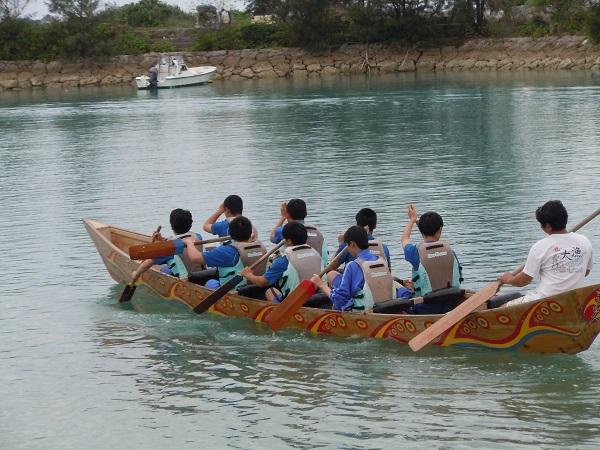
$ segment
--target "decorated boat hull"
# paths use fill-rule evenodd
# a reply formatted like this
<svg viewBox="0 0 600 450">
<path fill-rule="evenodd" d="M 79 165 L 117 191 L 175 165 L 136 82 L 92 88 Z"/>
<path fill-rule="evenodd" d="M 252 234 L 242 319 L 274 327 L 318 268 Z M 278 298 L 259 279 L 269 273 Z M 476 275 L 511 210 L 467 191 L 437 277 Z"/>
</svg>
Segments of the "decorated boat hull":
<svg viewBox="0 0 600 450">
<path fill-rule="evenodd" d="M 479 311 L 472 313 L 435 340 L 430 345 L 446 347 L 464 347 L 539 353 L 577 353 L 589 348 L 600 331 L 600 285 L 592 285 L 563 293 L 553 297 L 514 306 Z M 343 312 L 303 307 L 285 324 L 284 328 L 309 331 L 313 333 L 345 337 L 350 336 L 391 340 L 403 345 L 443 315 L 419 315 Z M 131 273 L 139 263 L 128 258 L 129 247 L 151 241 L 149 236 L 111 226 L 89 219 L 84 219 L 84 224 L 112 278 L 117 282 L 126 283 L 131 281 Z M 145 285 L 166 300 L 175 300 L 185 304 L 192 309 L 211 293 L 210 289 L 161 273 L 155 267 L 143 274 L 138 283 Z M 211 307 L 208 312 L 229 317 L 249 319 L 263 323 L 275 306 L 262 301 L 244 297 L 233 292 L 226 295 Z"/>
</svg>

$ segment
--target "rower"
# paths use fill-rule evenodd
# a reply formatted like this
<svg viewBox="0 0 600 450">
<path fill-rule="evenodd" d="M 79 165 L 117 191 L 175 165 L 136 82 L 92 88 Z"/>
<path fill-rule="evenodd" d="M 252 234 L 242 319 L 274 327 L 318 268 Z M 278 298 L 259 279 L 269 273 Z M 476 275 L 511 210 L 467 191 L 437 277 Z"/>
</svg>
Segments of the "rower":
<svg viewBox="0 0 600 450">
<path fill-rule="evenodd" d="M 440 240 L 444 223 L 442 218 L 437 212 L 425 212 L 417 221 L 417 213 L 415 208 L 412 204 L 407 207 L 408 217 L 408 222 L 402 236 L 402 243 L 405 258 L 412 266 L 412 271 L 415 294 L 418 297 L 423 297 L 432 292 L 449 288 L 459 288 L 462 281 L 462 268 L 456 255 L 448 243 Z M 456 305 L 456 299 L 450 299 L 437 303 L 426 303 L 416 304 L 413 308 L 413 312 L 417 314 L 435 314 L 446 313 Z M 424 241 L 416 245 L 410 242 L 410 237 L 414 223 L 416 223 Z"/>
<path fill-rule="evenodd" d="M 306 203 L 301 199 L 291 199 L 289 202 L 280 204 L 280 218 L 271 232 L 270 239 L 272 243 L 277 244 L 283 239 L 282 232 L 283 224 L 287 221 L 288 223 L 295 222 L 301 223 L 306 227 L 308 236 L 306 244 L 316 250 L 322 257 L 323 265 L 327 265 L 328 261 L 328 251 L 324 236 L 318 228 L 312 225 L 304 223 L 307 215 L 307 210 Z"/>
<path fill-rule="evenodd" d="M 184 240 L 188 253 L 189 258 L 195 263 L 217 268 L 218 272 L 218 280 L 208 280 L 205 285 L 207 288 L 215 289 L 240 273 L 245 266 L 249 266 L 266 253 L 266 249 L 260 241 L 251 241 L 253 226 L 249 219 L 243 216 L 240 216 L 235 218 L 228 223 L 229 233 L 231 237 L 232 241 L 221 246 L 206 252 L 199 252 L 194 245 L 193 240 L 188 238 Z M 263 274 L 266 269 L 267 262 L 265 259 L 264 263 L 254 269 L 256 273 Z M 244 287 L 245 283 L 238 285 L 238 288 Z"/>
<path fill-rule="evenodd" d="M 190 274 L 202 269 L 202 265 L 191 261 L 185 249 L 182 254 L 159 258 L 144 260 L 132 274 L 133 283 L 145 272 L 154 265 L 164 265 L 161 272 L 187 280 Z M 170 224 L 174 235 L 166 239 L 171 240 L 189 238 L 193 241 L 202 240 L 201 234 L 190 231 L 193 222 L 192 215 L 189 211 L 177 208 L 170 212 Z M 153 234 L 153 241 L 158 240 L 166 240 L 158 233 Z"/>
<path fill-rule="evenodd" d="M 277 258 L 263 275 L 257 275 L 246 266 L 240 274 L 250 282 L 259 287 L 271 286 L 266 292 L 266 300 L 275 303 L 279 303 L 305 279 L 309 279 L 314 273 L 319 273 L 322 268 L 322 259 L 320 254 L 314 249 L 306 244 L 308 235 L 306 227 L 298 222 L 289 222 L 282 228 L 282 236 L 286 246 L 282 256 Z"/>
<path fill-rule="evenodd" d="M 389 248 L 378 239 L 373 236 L 373 232 L 377 225 L 377 215 L 375 211 L 370 208 L 363 208 L 355 215 L 356 224 L 364 228 L 368 232 L 369 248 L 370 251 L 377 256 L 385 259 L 391 272 L 391 261 Z M 355 259 L 348 251 L 339 261 L 338 266 L 331 268 L 334 270 L 343 264 L 346 264 Z M 336 255 L 345 248 L 345 244 L 343 241 L 343 235 L 340 235 L 340 243 Z"/>
<path fill-rule="evenodd" d="M 536 218 L 542 229 L 548 236 L 535 243 L 530 250 L 523 270 L 514 275 L 510 272 L 503 274 L 500 280 L 504 284 L 520 287 L 528 286 L 535 277 L 539 277 L 539 282 L 535 289 L 515 299 L 511 299 L 505 306 L 513 305 L 548 297 L 583 286 L 585 277 L 590 274 L 593 264 L 591 243 L 587 237 L 567 230 L 568 212 L 560 200 L 550 200 L 536 210 Z M 489 300 L 488 306 L 499 307 L 508 297 L 504 296 L 498 296 Z"/>
<path fill-rule="evenodd" d="M 207 219 L 203 226 L 203 230 L 209 233 L 222 237 L 230 235 L 229 230 L 229 223 L 235 218 L 243 215 L 243 201 L 240 196 L 233 194 L 226 197 L 224 201 L 219 206 L 215 212 Z M 251 241 L 258 239 L 258 231 L 253 227 Z M 218 221 L 222 214 L 226 217 L 222 220 Z"/>
<path fill-rule="evenodd" d="M 347 311 L 364 311 L 371 310 L 375 304 L 395 298 L 395 291 L 392 276 L 384 259 L 373 254 L 369 249 L 368 235 L 364 228 L 357 226 L 352 226 L 344 233 L 344 241 L 350 254 L 355 258 L 347 264 L 343 274 L 333 271 L 327 273 L 332 289 L 316 274 L 310 279 L 325 294 L 331 299 L 334 310 Z"/>
</svg>

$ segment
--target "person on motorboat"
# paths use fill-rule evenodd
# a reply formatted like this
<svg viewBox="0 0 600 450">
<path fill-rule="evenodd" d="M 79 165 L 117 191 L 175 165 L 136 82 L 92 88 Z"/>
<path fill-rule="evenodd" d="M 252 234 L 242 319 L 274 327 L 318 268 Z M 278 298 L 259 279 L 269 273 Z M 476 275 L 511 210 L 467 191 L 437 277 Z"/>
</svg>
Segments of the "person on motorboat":
<svg viewBox="0 0 600 450">
<path fill-rule="evenodd" d="M 289 222 L 282 228 L 282 236 L 285 243 L 285 249 L 282 256 L 277 258 L 263 275 L 256 275 L 249 267 L 245 267 L 241 273 L 248 281 L 257 286 L 262 287 L 270 286 L 266 293 L 266 300 L 275 303 L 279 303 L 305 279 L 309 279 L 313 274 L 322 271 L 322 259 L 320 254 L 314 249 L 306 244 L 308 235 L 306 227 L 299 222 Z"/>
<path fill-rule="evenodd" d="M 305 219 L 307 215 L 307 210 L 306 203 L 301 199 L 291 199 L 289 202 L 280 204 L 280 218 L 275 226 L 272 230 L 270 235 L 270 239 L 273 244 L 277 244 L 283 240 L 282 231 L 284 223 L 299 222 L 306 226 L 308 235 L 307 244 L 313 248 L 322 255 L 323 265 L 328 264 L 328 254 L 327 245 L 323 233 L 317 227 L 305 223 Z"/>
<path fill-rule="evenodd" d="M 214 289 L 225 283 L 235 276 L 241 273 L 244 267 L 250 265 L 257 259 L 266 253 L 266 249 L 260 241 L 251 241 L 253 226 L 250 220 L 243 216 L 239 216 L 228 222 L 228 231 L 232 241 L 209 251 L 202 252 L 196 249 L 194 245 L 194 240 L 190 238 L 184 239 L 190 260 L 195 263 L 218 269 L 218 280 L 213 279 L 207 280 L 205 286 L 209 288 Z M 255 269 L 257 273 L 262 274 L 266 269 L 266 260 L 265 264 Z M 244 287 L 245 282 L 237 286 L 239 288 Z"/>
<path fill-rule="evenodd" d="M 560 200 L 551 200 L 536 209 L 535 216 L 541 228 L 548 236 L 538 241 L 531 247 L 523 270 L 514 275 L 510 272 L 504 273 L 500 279 L 501 283 L 519 287 L 528 286 L 535 278 L 539 279 L 537 286 L 525 294 L 509 301 L 503 306 L 509 306 L 548 297 L 583 286 L 585 277 L 591 272 L 593 264 L 592 251 L 592 245 L 588 238 L 580 234 L 567 231 L 568 212 Z M 491 298 L 490 302 L 492 307 L 500 306 L 498 299 Z"/>
<path fill-rule="evenodd" d="M 164 265 L 161 272 L 178 277 L 182 279 L 187 279 L 192 272 L 201 270 L 202 266 L 191 261 L 185 249 L 182 254 L 159 258 L 144 260 L 132 274 L 133 284 L 145 272 L 154 265 Z M 190 232 L 193 222 L 192 215 L 190 211 L 177 208 L 170 212 L 170 224 L 174 235 L 168 238 L 168 240 L 183 239 L 188 238 L 193 242 L 197 240 L 202 240 L 201 233 Z M 153 241 L 166 240 L 158 232 L 153 235 Z"/>
<path fill-rule="evenodd" d="M 423 297 L 435 291 L 450 288 L 459 288 L 463 280 L 462 275 L 462 268 L 457 256 L 448 243 L 440 240 L 444 224 L 441 216 L 435 212 L 426 212 L 418 219 L 415 206 L 411 204 L 407 207 L 408 221 L 402 236 L 402 244 L 406 261 L 412 265 L 412 277 L 416 297 Z M 452 310 L 456 303 L 453 299 L 436 303 L 422 303 L 414 305 L 413 310 L 414 314 L 442 314 Z M 414 245 L 410 238 L 415 222 L 423 238 L 421 243 Z"/>
<path fill-rule="evenodd" d="M 333 270 L 327 274 L 331 288 L 316 274 L 310 280 L 325 294 L 332 300 L 332 309 L 342 311 L 370 311 L 376 303 L 390 300 L 396 296 L 392 276 L 384 259 L 373 254 L 369 249 L 368 234 L 364 228 L 356 225 L 347 229 L 344 235 L 344 240 L 349 252 L 354 259 L 347 264 L 343 274 Z"/>
</svg>

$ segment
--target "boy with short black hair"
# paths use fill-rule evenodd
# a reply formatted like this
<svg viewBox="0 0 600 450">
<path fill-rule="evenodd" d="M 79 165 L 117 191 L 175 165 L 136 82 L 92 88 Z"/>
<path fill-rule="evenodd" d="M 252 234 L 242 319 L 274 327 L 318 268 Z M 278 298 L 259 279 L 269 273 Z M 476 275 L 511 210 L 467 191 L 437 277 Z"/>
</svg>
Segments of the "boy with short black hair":
<svg viewBox="0 0 600 450">
<path fill-rule="evenodd" d="M 306 226 L 308 236 L 306 244 L 315 249 L 322 257 L 323 264 L 326 265 L 329 259 L 327 247 L 324 236 L 318 228 L 312 225 L 304 223 L 307 215 L 307 210 L 306 203 L 301 199 L 291 199 L 289 202 L 281 204 L 280 209 L 281 216 L 276 225 L 271 232 L 270 239 L 273 244 L 278 244 L 283 238 L 282 233 L 283 225 L 286 221 L 289 223 L 298 222 Z"/>
<path fill-rule="evenodd" d="M 560 200 L 550 200 L 536 210 L 536 218 L 542 229 L 548 236 L 535 243 L 530 249 L 525 266 L 522 271 L 515 275 L 510 272 L 503 274 L 500 280 L 505 284 L 520 287 L 528 285 L 535 277 L 539 277 L 539 282 L 535 289 L 524 296 L 509 302 L 505 305 L 517 304 L 544 298 L 583 286 L 584 279 L 591 271 L 593 265 L 592 246 L 588 238 L 577 233 L 567 231 L 568 212 Z"/>
<path fill-rule="evenodd" d="M 180 255 L 144 260 L 132 274 L 133 279 L 133 283 L 145 272 L 154 265 L 167 265 L 160 270 L 163 272 L 186 280 L 191 272 L 201 270 L 201 266 L 192 262 L 188 256 L 188 252 L 184 250 L 184 252 Z M 167 238 L 170 240 L 189 238 L 193 241 L 202 240 L 202 236 L 198 233 L 190 232 L 193 221 L 190 211 L 178 208 L 171 211 L 170 216 L 170 223 L 174 236 Z M 153 240 L 166 240 L 159 234 L 153 236 Z"/>
<path fill-rule="evenodd" d="M 254 261 L 266 253 L 265 247 L 259 242 L 252 242 L 251 238 L 253 231 L 253 226 L 249 219 L 243 216 L 238 216 L 229 222 L 228 227 L 228 232 L 232 240 L 230 244 L 223 245 L 206 252 L 200 252 L 194 247 L 192 239 L 184 239 L 189 257 L 193 262 L 210 267 L 216 267 L 218 271 L 219 280 L 208 280 L 205 286 L 211 288 L 215 288 L 222 285 L 241 272 L 244 266 L 250 265 Z M 265 263 L 255 270 L 258 272 L 266 268 L 266 260 Z"/>
<path fill-rule="evenodd" d="M 273 286 L 266 291 L 266 299 L 275 303 L 279 303 L 293 290 L 298 286 L 303 279 L 308 279 L 316 272 L 321 272 L 321 256 L 311 247 L 307 245 L 307 231 L 305 226 L 298 222 L 290 222 L 283 227 L 282 234 L 286 247 L 283 255 L 276 259 L 264 275 L 256 275 L 247 266 L 242 270 L 241 275 L 258 287 Z"/>
<path fill-rule="evenodd" d="M 425 212 L 418 220 L 415 207 L 411 204 L 407 209 L 409 220 L 402 236 L 402 243 L 405 258 L 412 266 L 413 281 L 416 296 L 423 296 L 433 291 L 450 287 L 459 288 L 462 281 L 462 269 L 456 255 L 448 243 L 440 240 L 444 223 L 442 218 L 437 212 Z M 448 312 L 450 304 L 428 304 L 422 303 L 414 306 L 414 312 L 418 314 L 436 314 Z M 416 222 L 424 241 L 416 245 L 410 242 L 410 235 Z"/>
<path fill-rule="evenodd" d="M 377 214 L 372 208 L 363 208 L 355 215 L 356 224 L 364 228 L 368 232 L 369 247 L 372 253 L 385 259 L 391 272 L 391 260 L 389 248 L 384 244 L 373 236 L 373 232 L 377 225 Z M 332 268 L 334 269 L 355 259 L 347 252 L 339 261 L 339 266 Z M 342 238 L 337 251 L 336 250 L 336 255 L 345 248 L 345 243 L 343 241 L 343 236 L 340 235 Z"/>
<path fill-rule="evenodd" d="M 332 309 L 342 311 L 352 310 L 357 311 L 371 310 L 374 304 L 392 299 L 395 295 L 392 277 L 383 259 L 374 255 L 369 249 L 368 235 L 365 229 L 359 226 L 351 226 L 344 234 L 344 243 L 354 260 L 347 264 L 343 274 L 333 271 L 329 272 L 328 276 L 332 289 L 319 277 L 315 275 L 310 279 L 324 293 L 331 299 L 333 305 Z"/>
<path fill-rule="evenodd" d="M 226 197 L 222 204 L 217 209 L 206 221 L 203 226 L 204 231 L 211 233 L 220 237 L 224 237 L 229 235 L 229 224 L 234 218 L 242 216 L 243 212 L 243 200 L 237 195 L 232 194 Z M 253 233 L 252 240 L 255 240 L 259 235 L 253 227 Z M 225 216 L 225 220 L 218 221 L 218 220 L 221 215 Z"/>
</svg>

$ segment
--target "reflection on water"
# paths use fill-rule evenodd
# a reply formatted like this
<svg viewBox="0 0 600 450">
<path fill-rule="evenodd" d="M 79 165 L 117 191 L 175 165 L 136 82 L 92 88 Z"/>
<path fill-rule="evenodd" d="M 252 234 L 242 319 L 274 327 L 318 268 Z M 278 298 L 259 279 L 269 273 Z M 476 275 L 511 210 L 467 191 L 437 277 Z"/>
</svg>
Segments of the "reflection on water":
<svg viewBox="0 0 600 450">
<path fill-rule="evenodd" d="M 180 304 L 163 302 L 141 287 L 130 306 L 116 304 L 121 291 L 108 276 L 79 220 L 86 216 L 143 232 L 168 224 L 168 212 L 175 207 L 191 208 L 197 228 L 229 192 L 244 195 L 245 211 L 265 238 L 278 217 L 278 202 L 300 195 L 309 202 L 309 220 L 323 229 L 333 247 L 337 233 L 352 223 L 356 210 L 368 205 L 379 212 L 378 234 L 391 248 L 395 274 L 408 276 L 399 243 L 405 220 L 404 204 L 415 201 L 420 211 L 435 209 L 445 217 L 444 235 L 454 244 L 464 266 L 468 285 L 475 288 L 523 261 L 531 243 L 542 235 L 532 216 L 536 206 L 550 198 L 561 198 L 569 206 L 572 225 L 598 206 L 600 85 L 582 74 L 479 74 L 413 75 L 322 80 L 227 83 L 148 94 L 130 88 L 3 93 L 0 102 L 0 199 L 4 212 L 0 220 L 0 257 L 4 262 L 0 316 L 0 399 L 0 448 L 102 448 L 197 448 L 201 442 L 212 448 L 318 448 L 476 447 L 552 446 L 598 447 L 596 375 L 600 372 L 600 355 L 595 347 L 579 356 L 538 357 L 480 351 L 428 349 L 416 355 L 394 343 L 320 337 L 294 332 L 274 333 L 250 321 L 193 315 Z M 591 222 L 584 230 L 594 243 L 600 236 L 600 222 Z M 589 282 L 600 282 L 598 269 Z"/>
</svg>

